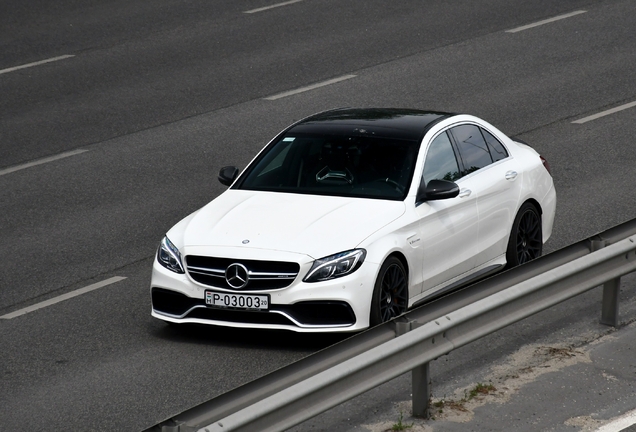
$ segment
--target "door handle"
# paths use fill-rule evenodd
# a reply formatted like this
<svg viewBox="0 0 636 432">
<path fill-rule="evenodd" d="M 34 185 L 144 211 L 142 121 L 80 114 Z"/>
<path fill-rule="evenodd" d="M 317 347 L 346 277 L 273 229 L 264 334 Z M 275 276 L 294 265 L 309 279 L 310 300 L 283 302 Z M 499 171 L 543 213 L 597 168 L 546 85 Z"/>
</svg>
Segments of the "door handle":
<svg viewBox="0 0 636 432">
<path fill-rule="evenodd" d="M 463 198 L 467 197 L 471 195 L 472 191 L 468 189 L 462 189 L 459 194 L 458 196 L 461 198 Z"/>
<path fill-rule="evenodd" d="M 511 171 L 507 171 L 505 175 L 506 180 L 514 181 L 517 178 L 518 174 L 516 171 L 509 170 Z"/>
</svg>

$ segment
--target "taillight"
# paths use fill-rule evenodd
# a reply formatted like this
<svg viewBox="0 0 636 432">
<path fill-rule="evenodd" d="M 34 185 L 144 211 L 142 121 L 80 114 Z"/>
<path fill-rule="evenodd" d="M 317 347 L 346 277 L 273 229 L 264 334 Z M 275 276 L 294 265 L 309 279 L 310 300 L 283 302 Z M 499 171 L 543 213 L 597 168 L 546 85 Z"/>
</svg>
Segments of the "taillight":
<svg viewBox="0 0 636 432">
<path fill-rule="evenodd" d="M 550 166 L 548 162 L 544 157 L 540 156 L 540 158 L 544 167 L 545 167 L 548 172 L 551 176 L 551 171 Z"/>
</svg>

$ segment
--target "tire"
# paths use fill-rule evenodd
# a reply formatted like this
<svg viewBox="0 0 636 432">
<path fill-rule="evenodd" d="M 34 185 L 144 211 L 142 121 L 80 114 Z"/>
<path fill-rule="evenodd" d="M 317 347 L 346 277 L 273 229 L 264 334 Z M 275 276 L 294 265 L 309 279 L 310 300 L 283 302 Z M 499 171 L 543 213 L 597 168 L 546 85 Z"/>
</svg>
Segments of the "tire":
<svg viewBox="0 0 636 432">
<path fill-rule="evenodd" d="M 542 224 L 541 217 L 537 209 L 533 204 L 526 202 L 522 206 L 517 214 L 513 223 L 506 253 L 507 267 L 510 268 L 527 262 L 541 256 L 543 243 L 542 236 Z"/>
<path fill-rule="evenodd" d="M 387 321 L 402 314 L 406 311 L 408 303 L 408 280 L 407 273 L 401 261 L 395 257 L 389 257 L 381 266 L 374 288 L 370 312 L 370 325 L 374 326 Z"/>
</svg>

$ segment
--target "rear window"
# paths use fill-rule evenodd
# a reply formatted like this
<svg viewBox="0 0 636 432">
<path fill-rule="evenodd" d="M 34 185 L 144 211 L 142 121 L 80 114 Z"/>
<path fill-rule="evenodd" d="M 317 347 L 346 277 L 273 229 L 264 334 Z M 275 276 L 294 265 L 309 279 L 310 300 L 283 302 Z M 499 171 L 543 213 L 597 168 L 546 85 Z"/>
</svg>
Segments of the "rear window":
<svg viewBox="0 0 636 432">
<path fill-rule="evenodd" d="M 488 145 L 493 161 L 496 162 L 505 158 L 508 157 L 508 153 L 503 145 L 491 134 L 487 130 L 481 129 L 484 137 Z"/>
</svg>

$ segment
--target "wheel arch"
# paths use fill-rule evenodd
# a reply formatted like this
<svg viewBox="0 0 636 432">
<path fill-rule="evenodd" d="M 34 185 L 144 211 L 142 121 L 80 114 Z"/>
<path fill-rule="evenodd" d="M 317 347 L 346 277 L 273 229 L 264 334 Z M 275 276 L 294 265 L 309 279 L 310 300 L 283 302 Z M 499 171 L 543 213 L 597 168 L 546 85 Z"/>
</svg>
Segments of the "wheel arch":
<svg viewBox="0 0 636 432">
<path fill-rule="evenodd" d="M 406 272 L 407 279 L 410 280 L 410 270 L 407 258 L 406 257 L 402 252 L 398 251 L 394 251 L 388 255 L 387 256 L 384 261 L 385 261 L 391 257 L 395 257 L 399 260 L 400 260 Z"/>
<path fill-rule="evenodd" d="M 543 210 L 541 206 L 537 200 L 533 198 L 529 198 L 522 202 L 521 204 L 517 210 L 517 212 L 522 208 L 524 204 L 529 203 L 533 205 L 535 207 L 541 217 L 543 214 Z"/>
<path fill-rule="evenodd" d="M 518 251 L 512 252 L 511 247 L 512 249 L 513 233 L 516 237 L 518 227 L 517 222 L 522 215 L 521 210 L 525 208 L 529 210 L 529 207 L 534 209 L 538 216 L 539 221 L 538 221 L 541 237 L 538 255 L 530 258 L 529 260 L 537 258 L 542 255 L 543 239 L 542 233 L 543 223 L 543 210 L 538 201 L 531 197 L 524 200 L 516 211 L 508 237 L 507 246 L 505 255 L 506 259 L 506 268 L 512 268 L 527 261 L 519 261 L 518 255 Z M 528 251 L 523 250 L 524 255 L 532 249 L 528 247 Z M 525 250 L 526 244 L 524 239 L 523 247 Z M 512 254 L 517 255 L 512 258 Z"/>
<path fill-rule="evenodd" d="M 523 206 L 527 203 L 532 204 L 538 212 L 542 220 L 543 212 L 543 210 L 540 204 L 536 199 L 532 197 L 529 197 L 522 201 L 521 201 L 512 219 L 514 221 L 519 213 L 519 212 Z M 510 233 L 507 235 L 510 236 Z"/>
<path fill-rule="evenodd" d="M 374 326 L 400 315 L 407 311 L 409 303 L 410 282 L 408 261 L 405 255 L 400 251 L 394 250 L 386 256 L 379 267 L 379 271 L 374 284 L 374 288 L 369 311 L 369 322 L 370 326 Z M 391 267 L 398 267 L 396 261 L 400 263 L 402 268 L 406 272 L 405 279 L 399 285 L 407 285 L 399 290 L 405 289 L 403 297 L 394 290 L 398 286 L 392 285 L 388 288 L 390 292 L 388 299 L 389 303 L 381 301 L 383 292 L 387 292 L 384 287 L 383 279 Z M 390 261 L 390 264 L 383 274 L 382 270 Z M 388 313 L 390 316 L 387 320 L 384 313 Z M 404 301 L 401 307 L 400 297 Z M 383 305 L 387 310 L 383 312 Z M 398 311 L 394 309 L 400 309 L 405 308 Z"/>
</svg>

